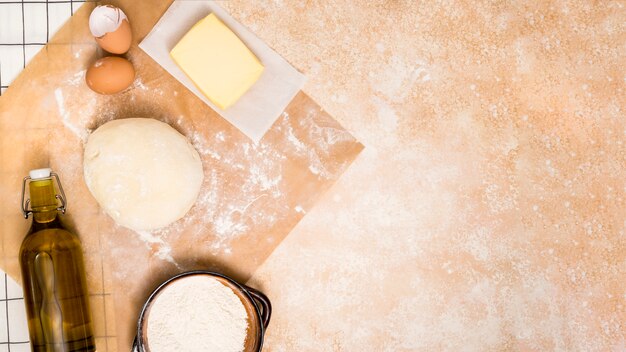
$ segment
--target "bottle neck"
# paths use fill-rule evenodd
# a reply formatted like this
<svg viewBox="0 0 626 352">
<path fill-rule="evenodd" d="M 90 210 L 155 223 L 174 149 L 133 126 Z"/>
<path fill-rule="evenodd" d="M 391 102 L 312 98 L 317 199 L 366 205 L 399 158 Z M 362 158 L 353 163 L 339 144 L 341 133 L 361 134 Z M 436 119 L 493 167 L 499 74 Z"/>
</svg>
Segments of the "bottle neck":
<svg viewBox="0 0 626 352">
<path fill-rule="evenodd" d="M 52 179 L 41 179 L 39 180 L 34 180 L 29 183 L 30 197 L 30 203 L 33 213 L 34 222 L 41 223 L 48 223 L 54 221 L 57 217 L 57 213 L 58 203 L 56 197 Z"/>
</svg>

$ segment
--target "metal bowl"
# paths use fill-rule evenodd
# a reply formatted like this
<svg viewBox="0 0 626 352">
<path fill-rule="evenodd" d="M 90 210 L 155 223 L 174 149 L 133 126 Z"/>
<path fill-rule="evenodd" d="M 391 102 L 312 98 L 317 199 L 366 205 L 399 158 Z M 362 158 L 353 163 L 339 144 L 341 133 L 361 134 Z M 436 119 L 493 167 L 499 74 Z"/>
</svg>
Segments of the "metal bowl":
<svg viewBox="0 0 626 352">
<path fill-rule="evenodd" d="M 232 289 L 235 294 L 239 297 L 245 308 L 248 314 L 248 331 L 245 345 L 244 352 L 260 352 L 262 348 L 265 331 L 269 323 L 271 315 L 271 304 L 268 298 L 262 293 L 254 289 L 241 284 L 230 278 L 222 274 L 209 271 L 191 271 L 176 275 L 163 283 L 153 291 L 143 307 L 138 321 L 137 332 L 133 346 L 133 351 L 142 352 L 150 352 L 149 343 L 147 339 L 147 329 L 145 328 L 152 303 L 156 300 L 164 288 L 174 281 L 185 277 L 197 275 L 205 275 L 217 280 Z"/>
</svg>

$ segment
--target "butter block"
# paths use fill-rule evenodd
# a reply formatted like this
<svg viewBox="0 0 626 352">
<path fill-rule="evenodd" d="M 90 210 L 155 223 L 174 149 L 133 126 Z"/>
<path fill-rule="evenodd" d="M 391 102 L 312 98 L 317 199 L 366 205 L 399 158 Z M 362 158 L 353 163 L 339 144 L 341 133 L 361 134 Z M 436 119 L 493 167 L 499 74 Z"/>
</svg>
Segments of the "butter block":
<svg viewBox="0 0 626 352">
<path fill-rule="evenodd" d="M 210 14 L 192 27 L 176 45 L 171 51 L 170 55 L 174 61 L 206 97 L 223 110 L 234 104 L 260 77 L 264 69 L 258 59 L 234 33 L 219 19 L 214 14 Z"/>
</svg>

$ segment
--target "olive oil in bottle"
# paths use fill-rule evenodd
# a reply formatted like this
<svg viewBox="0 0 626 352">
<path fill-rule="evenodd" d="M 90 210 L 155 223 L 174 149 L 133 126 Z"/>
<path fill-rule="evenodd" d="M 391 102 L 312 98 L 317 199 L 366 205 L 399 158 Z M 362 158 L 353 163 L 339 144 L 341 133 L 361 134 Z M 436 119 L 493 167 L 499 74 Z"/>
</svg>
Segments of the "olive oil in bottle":
<svg viewBox="0 0 626 352">
<path fill-rule="evenodd" d="M 22 201 L 22 209 L 26 218 L 32 213 L 33 218 L 32 225 L 22 244 L 20 251 L 20 262 L 23 280 L 24 293 L 32 351 L 53 352 L 96 351 L 88 299 L 88 293 L 81 246 L 79 239 L 63 227 L 59 219 L 59 212 L 65 213 L 65 196 L 57 175 L 49 169 L 32 170 L 29 176 L 24 179 L 24 193 L 27 182 L 30 192 L 30 200 Z M 53 178 L 57 181 L 62 196 L 56 196 Z"/>
</svg>

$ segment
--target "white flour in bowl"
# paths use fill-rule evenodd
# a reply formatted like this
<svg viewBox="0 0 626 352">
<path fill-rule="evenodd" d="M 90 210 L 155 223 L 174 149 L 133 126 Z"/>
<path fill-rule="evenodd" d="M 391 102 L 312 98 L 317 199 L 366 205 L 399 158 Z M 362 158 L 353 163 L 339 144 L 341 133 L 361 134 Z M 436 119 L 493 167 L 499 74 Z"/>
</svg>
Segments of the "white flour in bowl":
<svg viewBox="0 0 626 352">
<path fill-rule="evenodd" d="M 245 307 L 233 290 L 208 275 L 194 275 L 174 280 L 163 289 L 152 303 L 147 318 L 147 343 L 149 352 L 170 352 L 174 351 L 203 352 L 243 352 L 248 328 L 248 316 Z"/>
</svg>

